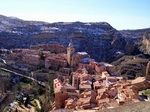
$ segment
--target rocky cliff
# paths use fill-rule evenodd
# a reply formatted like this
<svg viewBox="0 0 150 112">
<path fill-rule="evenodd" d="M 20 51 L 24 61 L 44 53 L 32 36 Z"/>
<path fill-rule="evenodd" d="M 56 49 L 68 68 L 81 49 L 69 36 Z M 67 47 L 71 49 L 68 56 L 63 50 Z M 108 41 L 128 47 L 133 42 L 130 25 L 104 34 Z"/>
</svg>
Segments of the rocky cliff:
<svg viewBox="0 0 150 112">
<path fill-rule="evenodd" d="M 149 55 L 150 55 L 149 48 L 150 50 L 150 37 L 149 39 L 150 35 L 150 28 L 145 28 L 145 29 L 129 30 L 123 30 L 119 32 L 123 35 L 123 36 L 125 39 L 127 43 L 126 48 L 127 53 L 130 54 L 136 54 L 143 53 Z"/>
<path fill-rule="evenodd" d="M 17 18 L 0 15 L 0 48 L 5 48 L 9 49 L 14 48 L 25 48 L 30 46 L 31 45 L 41 44 L 54 43 L 58 43 L 63 44 L 66 48 L 71 38 L 76 49 L 76 51 L 85 51 L 91 55 L 91 58 L 93 58 L 99 61 L 106 61 L 111 62 L 125 55 L 135 55 L 141 53 L 148 54 L 149 56 L 149 37 L 147 33 L 144 37 L 143 35 L 148 31 L 150 31 L 150 28 L 138 30 L 128 30 L 118 31 L 109 24 L 105 22 L 91 22 L 87 23 L 77 22 L 65 22 L 49 23 L 34 21 L 25 21 Z M 143 40 L 141 42 L 142 36 Z"/>
<path fill-rule="evenodd" d="M 124 46 L 126 45 L 126 42 L 120 32 L 115 29 L 109 24 L 105 22 L 100 22 L 86 23 L 78 22 L 66 23 L 62 22 L 54 23 L 49 23 L 30 21 L 25 21 L 18 19 L 10 17 L 0 16 L 0 22 L 1 24 L 0 29 L 1 27 L 0 34 L 0 48 L 9 48 L 7 49 L 22 47 L 28 47 L 35 44 L 60 43 L 64 45 L 66 47 L 71 39 L 72 39 L 74 45 L 76 49 L 76 51 L 85 51 L 91 55 L 91 58 L 94 58 L 99 61 L 112 61 L 119 57 L 123 54 L 125 54 L 125 50 Z"/>
<path fill-rule="evenodd" d="M 115 74 L 123 75 L 128 77 L 129 79 L 133 79 L 138 76 L 145 76 L 146 72 L 146 68 L 147 64 L 150 60 L 150 58 L 148 58 L 145 56 L 141 54 L 140 55 L 132 56 L 124 56 L 117 60 L 112 63 L 112 64 L 116 66 L 116 69 Z M 147 70 L 148 72 L 148 67 Z"/>
<path fill-rule="evenodd" d="M 142 53 L 150 55 L 150 31 L 148 32 L 146 32 L 143 37 L 141 41 L 140 42 L 139 48 L 141 52 L 144 52 Z"/>
</svg>

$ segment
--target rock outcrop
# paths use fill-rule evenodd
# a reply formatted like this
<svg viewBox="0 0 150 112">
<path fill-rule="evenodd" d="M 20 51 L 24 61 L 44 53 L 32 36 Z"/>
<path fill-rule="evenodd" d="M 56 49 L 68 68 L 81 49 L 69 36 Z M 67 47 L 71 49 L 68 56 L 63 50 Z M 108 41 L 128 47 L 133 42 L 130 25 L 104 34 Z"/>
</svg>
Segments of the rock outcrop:
<svg viewBox="0 0 150 112">
<path fill-rule="evenodd" d="M 128 55 L 134 55 L 138 54 L 142 52 L 149 55 L 150 51 L 149 46 L 149 34 L 145 34 L 142 41 L 140 45 L 138 44 L 144 33 L 150 30 L 150 29 L 134 30 L 130 30 L 118 31 L 109 24 L 106 22 L 91 22 L 87 23 L 79 22 L 65 22 L 49 23 L 33 21 L 25 21 L 17 18 L 8 17 L 0 15 L 0 48 L 5 48 L 9 49 L 16 48 L 26 48 L 32 45 L 42 44 L 57 43 L 63 44 L 66 48 L 71 39 L 73 39 L 72 40 L 77 52 L 80 51 L 84 51 L 88 53 L 90 56 L 98 61 L 104 61 L 111 62 L 127 54 Z"/>
<path fill-rule="evenodd" d="M 150 30 L 149 32 L 145 33 L 143 37 L 141 43 L 140 41 L 140 46 L 139 47 L 140 51 L 144 53 L 145 54 L 146 54 L 150 55 Z"/>
<path fill-rule="evenodd" d="M 62 44 L 66 47 L 71 39 L 72 39 L 74 45 L 76 49 L 76 51 L 84 51 L 90 54 L 92 59 L 93 58 L 99 61 L 112 61 L 120 57 L 120 54 L 117 54 L 117 52 L 124 54 L 125 50 L 124 46 L 126 45 L 126 41 L 120 33 L 120 32 L 115 29 L 109 24 L 105 22 L 93 22 L 87 23 L 77 22 L 67 23 L 63 22 L 51 23 L 25 21 L 18 19 L 10 18 L 2 16 L 0 16 L 0 22 L 2 22 L 1 27 L 2 27 L 0 33 L 0 48 L 8 48 L 8 49 L 21 47 L 22 48 L 29 47 L 30 45 L 41 44 L 54 43 L 58 43 Z M 18 20 L 18 25 L 17 23 Z"/>
<path fill-rule="evenodd" d="M 116 61 L 115 60 L 112 64 L 116 66 L 116 70 L 115 74 L 127 76 L 128 78 L 133 79 L 136 77 L 141 76 L 145 76 L 146 72 L 145 70 L 146 70 L 147 63 L 150 59 L 145 57 L 144 55 L 138 55 L 136 56 L 124 56 Z M 147 74 L 148 72 L 148 67 L 147 69 Z"/>
<path fill-rule="evenodd" d="M 150 55 L 150 28 L 145 28 L 145 29 L 129 30 L 121 30 L 120 32 L 125 39 L 127 43 L 126 48 L 126 53 L 130 55 L 131 54 L 136 54 L 143 53 L 147 55 Z"/>
</svg>

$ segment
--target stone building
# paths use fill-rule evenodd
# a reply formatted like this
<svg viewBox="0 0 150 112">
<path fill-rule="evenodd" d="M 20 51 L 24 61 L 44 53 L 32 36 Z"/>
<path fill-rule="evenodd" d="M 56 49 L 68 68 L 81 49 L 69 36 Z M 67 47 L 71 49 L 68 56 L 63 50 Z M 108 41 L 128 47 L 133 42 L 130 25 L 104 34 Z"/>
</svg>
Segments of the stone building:
<svg viewBox="0 0 150 112">
<path fill-rule="evenodd" d="M 74 72 L 72 74 L 72 85 L 77 89 L 84 91 L 86 89 L 91 89 L 91 84 L 90 84 L 86 81 L 91 80 L 92 77 L 89 75 L 87 70 L 85 69 L 80 70 L 82 71 Z"/>
<path fill-rule="evenodd" d="M 55 99 L 54 102 L 55 100 L 55 105 L 56 109 L 62 108 L 64 105 L 65 100 L 69 97 L 67 93 L 63 93 L 61 90 L 63 86 L 63 84 L 61 80 L 57 78 L 53 80 L 53 86 L 55 95 Z"/>
<path fill-rule="evenodd" d="M 67 48 L 67 61 L 69 66 L 72 67 L 77 67 L 80 62 L 83 62 L 83 58 L 85 61 L 86 58 L 90 58 L 91 57 L 87 54 L 89 53 L 83 52 L 76 52 L 75 54 L 75 49 L 72 43 L 73 42 L 70 42 Z"/>
<path fill-rule="evenodd" d="M 59 67 L 66 67 L 67 65 L 66 55 L 62 53 L 63 54 L 52 54 L 54 53 L 50 54 L 47 58 L 46 56 L 45 63 L 45 68 L 52 68 L 59 69 Z"/>
<path fill-rule="evenodd" d="M 67 48 L 67 61 L 70 67 L 71 65 L 72 67 L 72 62 L 71 64 L 72 60 L 72 57 L 75 52 L 75 49 L 72 43 L 73 42 L 70 42 Z"/>
<path fill-rule="evenodd" d="M 52 53 L 56 53 L 56 54 L 60 53 L 64 53 L 65 51 L 65 49 L 63 45 L 56 43 L 52 43 L 54 44 L 40 44 L 36 45 L 32 45 L 31 44 L 30 49 L 40 50 L 38 49 L 45 51 L 50 51 Z"/>
<path fill-rule="evenodd" d="M 25 54 L 24 56 L 23 54 L 22 61 L 24 62 L 31 65 L 35 65 L 38 66 L 40 64 L 41 60 L 39 56 L 39 55 Z"/>
</svg>

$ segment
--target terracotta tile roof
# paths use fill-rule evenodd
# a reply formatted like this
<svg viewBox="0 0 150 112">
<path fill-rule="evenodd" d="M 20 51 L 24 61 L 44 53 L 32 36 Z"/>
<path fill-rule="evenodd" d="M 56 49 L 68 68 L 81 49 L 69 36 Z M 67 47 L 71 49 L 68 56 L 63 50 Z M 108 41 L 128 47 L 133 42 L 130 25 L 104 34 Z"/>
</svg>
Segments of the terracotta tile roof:
<svg viewBox="0 0 150 112">
<path fill-rule="evenodd" d="M 85 103 L 87 104 L 82 104 L 82 107 L 85 108 L 91 108 L 91 104 L 89 103 Z"/>
<path fill-rule="evenodd" d="M 74 101 L 75 100 L 70 98 L 66 100 L 65 101 L 66 105 L 69 105 L 73 103 Z"/>
<path fill-rule="evenodd" d="M 89 84 L 80 84 L 79 87 L 81 89 L 91 89 L 91 85 Z"/>
<path fill-rule="evenodd" d="M 101 93 L 105 92 L 107 89 L 105 88 L 101 88 L 103 89 L 98 89 L 97 92 L 98 94 Z"/>
<path fill-rule="evenodd" d="M 98 82 L 100 81 L 97 81 L 93 83 L 95 87 L 96 86 L 103 86 Z"/>
<path fill-rule="evenodd" d="M 81 81 L 81 84 L 87 84 L 89 82 L 87 81 Z"/>
<path fill-rule="evenodd" d="M 76 90 L 76 88 L 74 86 L 70 85 L 64 85 L 63 88 L 66 89 Z"/>
<path fill-rule="evenodd" d="M 137 78 L 131 82 L 131 84 L 135 84 L 140 83 L 145 81 L 147 79 L 144 77 L 139 77 Z"/>
<path fill-rule="evenodd" d="M 83 104 L 90 103 L 91 97 L 87 97 L 83 98 L 79 98 L 79 100 L 77 100 Z"/>
<path fill-rule="evenodd" d="M 92 92 L 90 91 L 86 91 L 85 89 L 85 91 L 80 94 L 82 95 L 84 95 L 88 96 L 92 94 Z"/>
<path fill-rule="evenodd" d="M 106 98 L 98 100 L 99 105 L 101 103 L 107 102 L 105 103 L 107 103 L 111 100 L 109 98 Z"/>
</svg>

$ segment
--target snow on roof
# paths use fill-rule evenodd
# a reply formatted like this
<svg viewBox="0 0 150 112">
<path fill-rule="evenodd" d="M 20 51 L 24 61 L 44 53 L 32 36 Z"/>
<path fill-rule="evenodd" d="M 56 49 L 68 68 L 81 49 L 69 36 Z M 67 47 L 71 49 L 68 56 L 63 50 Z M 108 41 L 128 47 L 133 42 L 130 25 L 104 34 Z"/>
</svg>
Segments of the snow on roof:
<svg viewBox="0 0 150 112">
<path fill-rule="evenodd" d="M 77 54 L 84 55 L 88 55 L 88 53 L 86 52 L 77 52 Z"/>
</svg>

